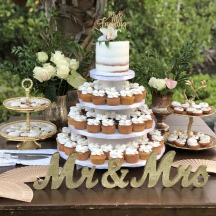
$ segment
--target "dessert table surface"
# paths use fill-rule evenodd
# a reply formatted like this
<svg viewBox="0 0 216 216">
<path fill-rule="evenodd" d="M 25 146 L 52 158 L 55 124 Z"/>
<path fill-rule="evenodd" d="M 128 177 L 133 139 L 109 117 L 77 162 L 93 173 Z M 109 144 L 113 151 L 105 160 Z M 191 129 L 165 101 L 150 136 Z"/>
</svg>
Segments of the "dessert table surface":
<svg viewBox="0 0 216 216">
<path fill-rule="evenodd" d="M 79 216 L 84 215 L 93 216 L 100 215 L 106 216 L 119 215 L 117 216 L 125 215 L 132 216 L 149 215 L 153 216 L 166 215 L 184 216 L 191 215 L 205 215 L 212 216 L 216 214 L 216 174 L 209 173 L 209 179 L 206 185 L 200 188 L 191 187 L 183 188 L 179 182 L 170 188 L 164 188 L 160 179 L 154 188 L 147 188 L 148 178 L 140 188 L 132 188 L 130 185 L 125 188 L 118 188 L 108 189 L 103 187 L 100 180 L 105 170 L 95 170 L 94 178 L 99 178 L 99 182 L 93 189 L 87 189 L 83 183 L 78 189 L 68 189 L 64 183 L 56 190 L 51 190 L 50 184 L 44 190 L 37 190 L 33 189 L 34 193 L 33 200 L 29 203 L 3 198 L 0 197 L 0 216 L 11 215 L 32 215 L 30 216 L 38 215 L 42 216 L 53 215 L 74 215 Z M 198 151 L 192 151 L 180 149 L 176 149 L 166 145 L 166 152 L 173 150 L 177 153 L 174 160 L 189 159 L 201 159 L 216 160 L 216 149 L 214 148 Z M 187 130 L 188 117 L 182 117 L 171 115 L 165 120 L 170 126 L 170 131 L 176 130 Z M 215 134 L 206 124 L 201 118 L 194 118 L 194 122 L 192 128 L 193 131 L 198 131 L 215 137 Z M 140 177 L 143 172 L 143 166 L 136 168 L 129 168 L 129 172 L 124 179 L 129 180 L 133 177 Z M 0 149 L 15 149 L 17 142 L 6 141 L 4 138 L 0 138 Z M 56 143 L 55 139 L 48 139 L 41 142 L 43 148 L 56 148 Z M 0 167 L 0 173 L 20 166 L 19 164 L 15 167 Z M 81 174 L 79 169 L 74 171 L 74 181 L 79 178 Z M 176 175 L 176 168 L 172 167 L 170 177 Z M 9 120 L 12 121 L 19 119 L 19 117 L 14 117 Z M 64 160 L 60 159 L 60 164 L 64 165 Z M 32 183 L 27 184 L 32 188 Z"/>
</svg>

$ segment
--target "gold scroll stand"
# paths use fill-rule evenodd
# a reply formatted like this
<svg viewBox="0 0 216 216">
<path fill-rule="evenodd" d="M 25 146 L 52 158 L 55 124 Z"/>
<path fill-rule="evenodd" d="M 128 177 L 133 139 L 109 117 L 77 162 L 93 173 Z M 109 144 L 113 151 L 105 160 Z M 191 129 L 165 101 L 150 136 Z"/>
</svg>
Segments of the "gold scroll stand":
<svg viewBox="0 0 216 216">
<path fill-rule="evenodd" d="M 34 140 L 25 140 L 27 141 L 23 141 L 18 144 L 17 143 L 17 148 L 20 149 L 24 150 L 25 149 L 34 149 L 41 148 L 41 144 L 40 144 Z M 29 104 L 29 95 L 30 91 L 33 86 L 33 84 L 32 80 L 27 78 L 22 81 L 22 86 L 24 89 L 26 93 L 26 102 L 28 106 Z M 30 111 L 26 111 L 26 125 L 27 131 L 30 131 Z M 30 86 L 29 87 L 25 87 L 24 84 L 26 82 L 30 82 Z"/>
</svg>

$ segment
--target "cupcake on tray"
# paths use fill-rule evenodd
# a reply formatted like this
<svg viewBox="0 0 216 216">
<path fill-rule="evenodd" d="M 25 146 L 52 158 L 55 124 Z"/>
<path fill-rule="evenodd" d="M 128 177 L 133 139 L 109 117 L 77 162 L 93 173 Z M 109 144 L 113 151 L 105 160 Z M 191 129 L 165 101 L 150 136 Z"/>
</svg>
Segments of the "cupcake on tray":
<svg viewBox="0 0 216 216">
<path fill-rule="evenodd" d="M 107 99 L 107 105 L 112 106 L 116 106 L 120 105 L 120 95 L 116 90 L 114 91 L 109 91 L 107 90 L 106 92 L 107 96 L 106 101 Z"/>
<path fill-rule="evenodd" d="M 113 149 L 113 148 L 112 144 L 105 144 L 101 145 L 101 148 L 106 156 L 105 160 L 108 160 L 109 159 L 110 151 L 114 150 Z"/>
<path fill-rule="evenodd" d="M 148 145 L 152 147 L 152 151 L 156 151 L 158 156 L 159 155 L 161 154 L 162 147 L 160 143 L 161 142 L 153 141 L 152 142 L 148 142 Z"/>
<path fill-rule="evenodd" d="M 98 148 L 92 148 L 91 151 L 90 157 L 91 163 L 97 165 L 101 165 L 105 163 L 105 160 L 106 156 L 103 151 L 102 149 Z"/>
<path fill-rule="evenodd" d="M 211 108 L 208 103 L 204 102 L 202 102 L 199 104 L 201 107 L 202 112 L 203 110 L 203 114 L 209 114 L 211 112 Z"/>
<path fill-rule="evenodd" d="M 174 108 L 173 112 L 177 114 L 183 114 L 184 110 L 184 108 L 180 107 L 174 107 Z"/>
<path fill-rule="evenodd" d="M 116 113 L 114 120 L 115 121 L 116 129 L 118 129 L 119 121 L 122 120 L 127 120 L 127 115 L 121 114 Z"/>
<path fill-rule="evenodd" d="M 109 160 L 116 159 L 118 159 L 121 165 L 122 164 L 124 163 L 124 159 L 123 152 L 121 150 L 115 149 L 111 151 L 110 152 Z M 113 165 L 114 166 L 118 165 L 114 162 Z"/>
<path fill-rule="evenodd" d="M 88 140 L 84 137 L 82 138 L 77 140 L 77 145 L 88 146 Z"/>
<path fill-rule="evenodd" d="M 75 150 L 77 153 L 77 160 L 79 160 L 83 161 L 88 160 L 90 153 L 88 146 L 84 145 L 77 145 Z"/>
<path fill-rule="evenodd" d="M 132 133 L 132 123 L 130 119 L 123 120 L 123 119 L 119 121 L 118 126 L 118 132 L 121 134 L 128 134 Z"/>
<path fill-rule="evenodd" d="M 144 131 L 145 127 L 145 122 L 143 118 L 142 117 L 138 117 L 136 118 L 132 118 L 132 128 L 133 132 L 140 132 Z"/>
<path fill-rule="evenodd" d="M 99 120 L 97 119 L 87 119 L 87 131 L 90 133 L 99 133 L 101 129 L 101 124 Z"/>
<path fill-rule="evenodd" d="M 149 145 L 141 145 L 139 149 L 139 158 L 142 160 L 147 160 L 152 151 L 152 147 Z"/>
<path fill-rule="evenodd" d="M 76 147 L 77 143 L 73 141 L 69 140 L 64 144 L 64 153 L 68 156 L 69 156 L 75 152 Z"/>
<path fill-rule="evenodd" d="M 80 100 L 81 98 L 82 91 L 84 91 L 88 88 L 90 87 L 91 89 L 93 87 L 93 83 L 89 82 L 85 82 L 84 84 L 79 86 L 77 91 L 78 97 Z"/>
<path fill-rule="evenodd" d="M 186 139 L 184 138 L 179 138 L 175 140 L 175 143 L 177 147 L 185 147 L 186 143 Z"/>
<path fill-rule="evenodd" d="M 165 146 L 164 145 L 164 137 L 161 135 L 153 135 L 152 138 L 153 141 L 156 141 L 160 143 L 161 147 Z"/>
<path fill-rule="evenodd" d="M 132 148 L 127 148 L 125 154 L 125 159 L 127 163 L 131 163 L 133 164 L 138 162 L 139 160 L 139 154 L 137 150 L 138 149 Z"/>
<path fill-rule="evenodd" d="M 194 110 L 196 110 L 194 108 L 190 107 L 186 109 L 186 113 L 189 115 L 192 115 Z"/>
<path fill-rule="evenodd" d="M 81 96 L 80 97 L 83 102 L 92 102 L 92 94 L 93 90 L 92 87 L 89 87 L 85 88 L 83 91 L 82 89 Z"/>
<path fill-rule="evenodd" d="M 181 104 L 181 106 L 184 110 L 185 112 L 187 109 L 188 107 L 189 109 L 190 105 L 187 101 L 186 103 Z"/>
<path fill-rule="evenodd" d="M 78 115 L 74 117 L 74 128 L 78 130 L 83 130 L 87 128 L 87 121 L 86 116 L 82 115 Z"/>
<path fill-rule="evenodd" d="M 106 95 L 104 90 L 93 90 L 92 94 L 92 98 L 93 104 L 98 105 L 104 105 L 106 102 Z"/>
<path fill-rule="evenodd" d="M 121 90 L 120 93 L 120 100 L 122 105 L 132 105 L 134 102 L 135 97 L 134 96 L 131 90 Z"/>
<path fill-rule="evenodd" d="M 153 124 L 153 119 L 151 115 L 143 115 L 143 118 L 145 122 L 145 129 L 149 129 L 152 128 Z"/>
<path fill-rule="evenodd" d="M 188 147 L 192 149 L 198 149 L 199 147 L 198 141 L 194 138 L 192 137 L 188 139 L 187 142 Z"/>
<path fill-rule="evenodd" d="M 154 135 L 161 136 L 161 132 L 162 131 L 155 129 L 153 130 L 147 134 L 147 138 L 148 137 L 151 142 L 152 140 L 152 136 Z"/>
<path fill-rule="evenodd" d="M 146 134 L 140 137 L 139 138 L 137 141 L 137 142 L 140 148 L 141 145 L 147 145 L 149 141 L 149 139 Z"/>
<path fill-rule="evenodd" d="M 167 142 L 171 144 L 175 144 L 175 142 L 178 138 L 178 136 L 174 134 L 170 134 L 167 138 Z"/>
<path fill-rule="evenodd" d="M 202 136 L 201 136 L 199 141 L 199 145 L 202 147 L 206 147 L 210 145 L 211 144 L 211 140 L 210 136 L 206 135 Z"/>
<path fill-rule="evenodd" d="M 171 104 L 172 109 L 173 108 L 177 107 L 181 107 L 181 103 L 176 101 L 173 101 Z"/>
<path fill-rule="evenodd" d="M 201 109 L 204 115 L 205 114 L 210 114 L 211 112 L 211 107 L 202 107 Z"/>
<path fill-rule="evenodd" d="M 203 113 L 204 112 L 200 109 L 194 109 L 192 115 L 197 116 L 201 116 Z"/>
<path fill-rule="evenodd" d="M 135 88 L 131 89 L 131 90 L 134 97 L 134 103 L 138 103 L 142 102 L 143 98 L 143 93 L 141 89 L 139 88 Z"/>
<path fill-rule="evenodd" d="M 56 140 L 57 142 L 57 146 L 59 150 L 59 151 L 63 151 L 64 153 L 64 146 L 67 141 L 70 141 L 70 139 L 67 134 L 63 133 L 59 133 L 57 136 Z"/>
<path fill-rule="evenodd" d="M 101 127 L 102 129 L 102 133 L 107 134 L 114 134 L 115 132 L 115 124 L 113 119 L 104 119 L 103 118 Z"/>
</svg>

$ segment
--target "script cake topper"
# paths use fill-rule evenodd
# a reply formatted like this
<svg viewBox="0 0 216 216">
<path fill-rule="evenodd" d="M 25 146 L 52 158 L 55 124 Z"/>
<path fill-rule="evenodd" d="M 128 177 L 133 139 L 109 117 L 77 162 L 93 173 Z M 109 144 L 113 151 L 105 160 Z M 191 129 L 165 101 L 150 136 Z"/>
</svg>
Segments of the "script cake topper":
<svg viewBox="0 0 216 216">
<path fill-rule="evenodd" d="M 104 28 L 110 26 L 108 25 L 112 25 L 115 28 L 126 28 L 127 23 L 122 21 L 123 13 L 124 12 L 120 11 L 116 14 L 113 12 L 112 11 L 109 15 L 109 17 L 103 17 L 103 18 L 98 20 L 97 23 L 99 27 Z"/>
<path fill-rule="evenodd" d="M 149 157 L 143 170 L 143 172 L 140 178 L 134 177 L 130 180 L 125 180 L 126 175 L 130 171 L 127 169 L 121 169 L 121 165 L 119 159 L 113 159 L 109 162 L 108 166 L 108 170 L 103 174 L 101 181 L 103 187 L 108 188 L 113 188 L 115 187 L 124 188 L 130 184 L 131 187 L 137 188 L 142 186 L 149 175 L 147 187 L 154 187 L 157 183 L 161 176 L 163 187 L 171 187 L 179 181 L 181 180 L 182 187 L 189 187 L 191 184 L 195 187 L 202 187 L 207 183 L 208 179 L 208 174 L 206 170 L 206 166 L 202 166 L 198 167 L 195 173 L 191 174 L 191 166 L 184 168 L 183 166 L 179 166 L 177 170 L 177 174 L 170 180 L 170 173 L 173 160 L 175 155 L 175 151 L 170 151 L 164 155 L 157 168 L 157 152 L 152 152 Z M 33 185 L 34 189 L 44 189 L 48 184 L 52 176 L 51 185 L 51 189 L 58 189 L 61 185 L 64 179 L 66 184 L 67 188 L 71 189 L 78 188 L 86 179 L 86 188 L 92 188 L 98 184 L 99 180 L 97 179 L 93 181 L 95 167 L 89 168 L 84 166 L 81 171 L 81 175 L 78 180 L 74 180 L 74 171 L 76 156 L 77 154 L 75 153 L 69 156 L 65 164 L 61 173 L 59 175 L 59 153 L 55 153 L 51 159 L 50 164 L 47 175 L 43 181 L 35 181 Z M 121 174 L 118 173 L 119 169 Z"/>
</svg>

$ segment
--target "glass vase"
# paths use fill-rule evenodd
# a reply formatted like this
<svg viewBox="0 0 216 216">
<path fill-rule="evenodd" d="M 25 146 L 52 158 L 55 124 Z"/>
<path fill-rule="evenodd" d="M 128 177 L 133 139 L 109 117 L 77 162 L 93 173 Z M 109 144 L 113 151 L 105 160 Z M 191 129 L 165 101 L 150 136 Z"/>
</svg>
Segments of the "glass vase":
<svg viewBox="0 0 216 216">
<path fill-rule="evenodd" d="M 49 121 L 55 124 L 57 128 L 57 131 L 60 132 L 62 128 L 63 127 L 68 126 L 68 122 L 67 115 L 68 115 L 66 103 L 67 97 L 66 95 L 62 96 L 57 96 L 57 100 L 56 102 L 52 102 L 49 108 L 47 108 L 44 112 L 45 116 L 45 120 L 48 121 Z"/>
</svg>

